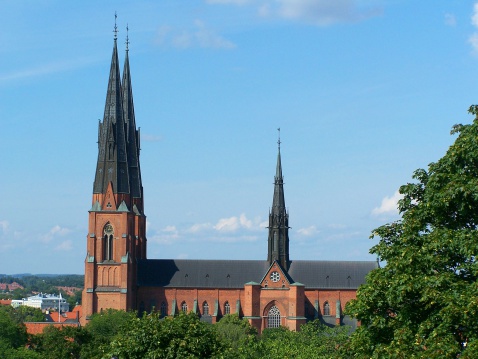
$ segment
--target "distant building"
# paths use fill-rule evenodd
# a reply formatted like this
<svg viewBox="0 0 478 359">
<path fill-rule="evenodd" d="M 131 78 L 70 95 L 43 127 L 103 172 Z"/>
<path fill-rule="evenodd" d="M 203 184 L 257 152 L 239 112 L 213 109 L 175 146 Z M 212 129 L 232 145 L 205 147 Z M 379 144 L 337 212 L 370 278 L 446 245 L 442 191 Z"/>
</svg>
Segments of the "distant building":
<svg viewBox="0 0 478 359">
<path fill-rule="evenodd" d="M 64 312 L 69 312 L 69 303 L 65 299 L 60 296 L 49 294 L 40 293 L 40 294 L 19 300 L 12 300 L 11 305 L 15 308 L 21 306 L 27 306 L 40 309 L 43 311 L 48 311 L 52 310 Z"/>
<path fill-rule="evenodd" d="M 275 174 L 272 207 L 269 213 L 267 249 L 264 248 L 264 260 L 230 260 L 231 255 L 225 254 L 225 260 L 147 259 L 146 219 L 140 165 L 140 134 L 136 126 L 127 47 L 122 80 L 120 74 L 116 35 L 115 37 L 103 121 L 99 123 L 98 152 L 86 243 L 85 284 L 82 296 L 82 324 L 86 323 L 92 315 L 108 308 L 127 310 L 158 311 L 164 316 L 173 316 L 180 312 L 195 312 L 202 320 L 214 323 L 226 314 L 236 314 L 246 319 L 261 332 L 265 328 L 284 326 L 296 331 L 308 320 L 318 319 L 329 325 L 358 325 L 356 321 L 344 315 L 343 310 L 347 302 L 356 297 L 356 290 L 365 280 L 365 276 L 378 265 L 373 261 L 336 261 L 290 260 L 289 255 L 289 215 L 285 203 L 280 147 L 279 143 Z"/>
<path fill-rule="evenodd" d="M 45 322 L 24 322 L 27 330 L 28 334 L 35 335 L 43 333 L 44 329 L 48 327 L 53 326 L 59 328 L 70 326 L 71 327 L 76 327 L 80 326 L 79 319 L 79 310 L 74 310 L 71 312 L 63 312 L 61 313 L 57 312 L 45 313 Z"/>
<path fill-rule="evenodd" d="M 0 283 L 0 290 L 7 291 L 12 291 L 16 289 L 24 289 L 24 287 L 20 285 L 20 284 L 16 282 L 13 282 L 9 284 L 7 283 Z"/>
</svg>

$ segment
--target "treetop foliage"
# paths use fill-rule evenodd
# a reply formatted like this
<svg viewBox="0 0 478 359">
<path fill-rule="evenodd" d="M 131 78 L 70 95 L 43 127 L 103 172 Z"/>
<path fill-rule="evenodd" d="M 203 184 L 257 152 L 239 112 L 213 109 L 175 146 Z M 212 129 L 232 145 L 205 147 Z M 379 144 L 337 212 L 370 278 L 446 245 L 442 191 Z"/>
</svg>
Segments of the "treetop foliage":
<svg viewBox="0 0 478 359">
<path fill-rule="evenodd" d="M 472 124 L 454 126 L 451 133 L 459 135 L 442 158 L 428 166 L 428 170 L 418 168 L 413 175 L 414 182 L 401 186 L 399 191 L 404 197 L 399 202 L 400 220 L 381 226 L 373 231 L 372 237 L 379 237 L 379 243 L 370 250 L 386 263 L 385 267 L 376 269 L 369 274 L 366 283 L 357 291 L 357 299 L 347 306 L 347 311 L 359 319 L 362 325 L 352 337 L 352 348 L 358 357 L 435 358 L 467 358 L 478 357 L 477 343 L 478 327 L 478 266 L 476 259 L 478 246 L 478 106 L 471 106 L 469 112 L 476 116 Z"/>
</svg>

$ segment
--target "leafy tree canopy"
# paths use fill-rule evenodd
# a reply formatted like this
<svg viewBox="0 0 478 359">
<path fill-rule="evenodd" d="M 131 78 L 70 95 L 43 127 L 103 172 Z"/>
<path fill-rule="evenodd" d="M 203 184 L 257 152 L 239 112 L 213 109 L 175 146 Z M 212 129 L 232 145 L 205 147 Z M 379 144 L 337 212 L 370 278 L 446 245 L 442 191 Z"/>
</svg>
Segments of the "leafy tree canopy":
<svg viewBox="0 0 478 359">
<path fill-rule="evenodd" d="M 444 157 L 428 166 L 428 170 L 417 169 L 412 177 L 417 181 L 399 187 L 403 198 L 399 203 L 401 220 L 381 226 L 373 231 L 372 237 L 379 237 L 379 243 L 370 250 L 387 264 L 371 272 L 367 279 L 367 283 L 358 290 L 356 300 L 349 303 L 346 310 L 359 319 L 363 325 L 352 335 L 351 350 L 357 357 L 376 358 L 456 358 L 459 354 L 461 359 L 478 357 L 478 264 L 476 260 L 478 247 L 478 106 L 471 106 L 469 110 L 476 117 L 470 125 L 455 125 L 451 133 L 459 135 Z"/>
<path fill-rule="evenodd" d="M 213 357 L 220 352 L 221 346 L 216 334 L 212 325 L 200 321 L 197 315 L 193 313 L 186 314 L 182 313 L 176 317 L 168 317 L 161 319 L 159 313 L 154 313 L 149 315 L 144 314 L 142 318 L 135 318 L 128 321 L 119 334 L 111 343 L 109 357 L 116 356 L 120 358 L 141 359 L 156 358 L 154 359 L 169 358 L 209 358 Z"/>
</svg>

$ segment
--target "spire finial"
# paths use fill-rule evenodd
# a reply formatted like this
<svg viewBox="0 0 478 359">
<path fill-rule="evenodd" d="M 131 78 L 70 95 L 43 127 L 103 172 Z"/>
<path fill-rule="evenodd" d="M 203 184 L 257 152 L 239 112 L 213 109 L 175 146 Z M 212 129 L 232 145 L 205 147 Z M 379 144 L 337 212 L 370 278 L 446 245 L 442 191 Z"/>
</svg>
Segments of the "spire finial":
<svg viewBox="0 0 478 359">
<path fill-rule="evenodd" d="M 126 30 L 126 43 L 125 41 L 126 46 L 126 50 L 128 53 L 129 49 L 129 28 L 127 23 Z"/>
<path fill-rule="evenodd" d="M 280 136 L 280 127 L 276 130 L 278 130 L 278 140 L 277 144 L 278 142 L 278 148 L 280 152 L 280 143 L 281 145 Z"/>
<path fill-rule="evenodd" d="M 114 39 L 116 42 L 117 38 L 118 29 L 117 26 L 117 14 L 115 10 L 115 23 L 113 33 L 114 31 Z"/>
</svg>

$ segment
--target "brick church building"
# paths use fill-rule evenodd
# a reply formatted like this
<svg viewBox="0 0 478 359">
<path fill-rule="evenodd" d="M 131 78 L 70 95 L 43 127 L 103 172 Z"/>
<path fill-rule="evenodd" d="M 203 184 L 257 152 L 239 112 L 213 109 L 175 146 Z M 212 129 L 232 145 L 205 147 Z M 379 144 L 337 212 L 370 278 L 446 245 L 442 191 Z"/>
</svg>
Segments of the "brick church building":
<svg viewBox="0 0 478 359">
<path fill-rule="evenodd" d="M 85 265 L 85 285 L 82 297 L 82 324 L 86 323 L 91 315 L 107 308 L 144 311 L 158 310 L 164 316 L 173 316 L 181 311 L 197 313 L 203 320 L 214 323 L 226 314 L 236 313 L 261 331 L 265 328 L 283 326 L 296 330 L 306 321 L 318 318 L 329 325 L 344 324 L 355 326 L 355 322 L 343 314 L 344 305 L 355 297 L 358 286 L 364 282 L 366 274 L 378 265 L 373 261 L 325 261 L 297 260 L 289 258 L 289 213 L 286 211 L 279 140 L 272 205 L 269 215 L 268 244 L 266 260 L 211 260 L 147 259 L 146 221 L 140 163 L 140 133 L 136 127 L 129 62 L 128 40 L 122 78 L 119 70 L 116 32 L 114 42 L 103 121 L 98 124 L 98 154 L 89 219 Z"/>
</svg>

